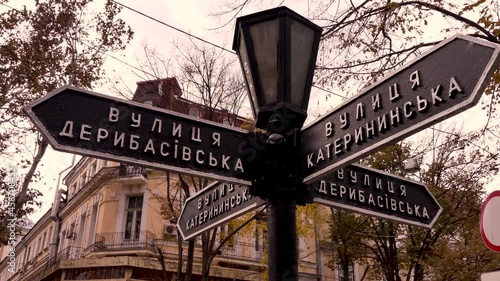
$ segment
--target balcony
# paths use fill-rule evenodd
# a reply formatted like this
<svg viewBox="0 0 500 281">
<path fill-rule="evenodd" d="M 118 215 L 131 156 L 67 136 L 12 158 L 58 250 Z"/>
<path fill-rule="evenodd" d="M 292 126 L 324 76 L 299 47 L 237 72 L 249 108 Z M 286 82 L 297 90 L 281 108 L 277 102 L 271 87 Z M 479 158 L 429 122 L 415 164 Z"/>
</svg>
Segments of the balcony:
<svg viewBox="0 0 500 281">
<path fill-rule="evenodd" d="M 141 256 L 148 256 L 155 253 L 154 243 L 155 239 L 155 235 L 148 231 L 141 231 L 137 233 L 114 232 L 112 233 L 99 233 L 95 235 L 95 243 L 85 250 L 90 255 L 99 256 L 116 255 L 123 254 Z"/>
<path fill-rule="evenodd" d="M 117 180 L 125 184 L 130 184 L 128 185 L 137 184 L 141 184 L 146 183 L 147 177 L 147 169 L 142 167 L 126 165 L 120 165 L 119 168 L 119 172 Z"/>
<path fill-rule="evenodd" d="M 252 243 L 240 242 L 230 244 L 226 243 L 219 251 L 216 257 L 223 258 L 221 259 L 236 260 L 258 262 L 263 258 L 263 246 Z"/>
<path fill-rule="evenodd" d="M 83 252 L 83 248 L 79 247 L 68 247 L 57 253 L 57 255 L 56 256 L 49 259 L 48 260 L 46 264 L 46 268 L 48 268 L 54 264 L 62 260 L 67 260 L 78 259 L 82 258 Z"/>
</svg>

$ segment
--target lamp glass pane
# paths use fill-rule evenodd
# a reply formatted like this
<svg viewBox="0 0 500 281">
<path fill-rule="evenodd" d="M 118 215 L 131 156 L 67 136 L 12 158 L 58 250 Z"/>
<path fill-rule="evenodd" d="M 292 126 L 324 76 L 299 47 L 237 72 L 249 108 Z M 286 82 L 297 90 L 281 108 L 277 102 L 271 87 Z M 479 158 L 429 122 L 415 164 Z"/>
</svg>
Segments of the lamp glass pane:
<svg viewBox="0 0 500 281">
<path fill-rule="evenodd" d="M 290 33 L 291 43 L 291 59 L 290 68 L 291 97 L 290 101 L 293 106 L 306 110 L 308 108 L 302 108 L 303 100 L 305 92 L 311 89 L 305 89 L 313 45 L 314 37 L 315 33 L 313 29 L 297 21 L 292 20 Z"/>
<path fill-rule="evenodd" d="M 279 19 L 274 19 L 276 20 L 264 21 L 250 26 L 249 29 L 253 43 L 254 55 L 257 62 L 257 71 L 258 71 L 264 98 L 264 103 L 262 106 L 276 105 L 278 96 L 278 83 L 279 79 L 278 72 L 278 56 L 279 24 Z"/>
<path fill-rule="evenodd" d="M 239 56 L 245 77 L 245 79 L 249 93 L 251 101 L 253 105 L 254 112 L 253 113 L 255 118 L 257 115 L 257 113 L 259 109 L 259 106 L 257 98 L 253 79 L 250 67 L 246 45 L 244 41 L 244 36 L 242 32 L 240 38 L 239 51 Z"/>
</svg>

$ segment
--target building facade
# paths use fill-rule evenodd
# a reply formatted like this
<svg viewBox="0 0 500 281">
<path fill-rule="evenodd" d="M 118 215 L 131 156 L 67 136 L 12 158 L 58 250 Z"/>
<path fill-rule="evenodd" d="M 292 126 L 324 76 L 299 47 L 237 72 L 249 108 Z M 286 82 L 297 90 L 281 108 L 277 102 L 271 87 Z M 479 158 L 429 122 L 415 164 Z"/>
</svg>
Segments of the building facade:
<svg viewBox="0 0 500 281">
<path fill-rule="evenodd" d="M 179 267 L 185 272 L 188 242 L 182 242 L 180 248 L 175 224 L 165 212 L 165 198 L 169 195 L 177 198 L 175 209 L 180 209 L 184 200 L 179 185 L 179 175 L 165 172 L 98 159 L 83 157 L 62 180 L 66 188 L 57 190 L 52 207 L 18 242 L 15 249 L 15 262 L 11 263 L 5 246 L 1 252 L 0 281 L 15 280 L 42 280 L 46 281 L 81 280 L 174 280 Z M 266 271 L 265 232 L 255 223 L 247 234 L 237 234 L 216 253 L 210 268 L 210 280 L 263 280 Z M 184 99 L 175 78 L 139 82 L 133 100 L 203 118 L 209 116 L 212 121 L 240 126 L 247 120 L 226 111 L 209 109 L 202 105 Z M 324 241 L 325 226 L 315 226 L 310 234 L 299 239 L 300 260 L 299 264 L 300 280 L 329 281 L 338 280 L 345 275 L 326 266 L 331 257 L 332 246 Z M 200 280 L 202 247 L 198 238 L 195 245 L 193 272 L 193 280 Z M 228 225 L 223 225 L 217 233 L 228 233 Z M 363 268 L 355 264 L 353 272 L 362 272 Z M 216 240 L 215 247 L 223 239 L 222 234 Z M 183 263 L 178 264 L 179 252 L 183 257 Z"/>
</svg>

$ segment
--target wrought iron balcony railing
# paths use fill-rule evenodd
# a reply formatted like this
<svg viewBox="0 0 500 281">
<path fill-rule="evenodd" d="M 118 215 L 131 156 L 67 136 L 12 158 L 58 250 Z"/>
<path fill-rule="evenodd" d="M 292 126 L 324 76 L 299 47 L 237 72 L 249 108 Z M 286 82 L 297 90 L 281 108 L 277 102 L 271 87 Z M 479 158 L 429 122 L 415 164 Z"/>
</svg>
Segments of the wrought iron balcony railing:
<svg viewBox="0 0 500 281">
<path fill-rule="evenodd" d="M 235 243 L 226 243 L 220 250 L 217 254 L 218 256 L 230 258 L 245 259 L 254 261 L 258 261 L 262 259 L 264 253 L 263 252 L 264 246 L 253 243 L 241 242 L 237 242 Z"/>
<path fill-rule="evenodd" d="M 100 233 L 96 234 L 93 247 L 95 251 L 111 249 L 120 249 L 143 248 L 147 248 L 154 249 L 154 245 L 155 235 L 148 231 L 140 231 L 134 233 L 122 232 L 104 233 Z"/>
<path fill-rule="evenodd" d="M 147 178 L 147 172 L 146 168 L 142 167 L 126 165 L 120 165 L 119 168 L 119 176 L 122 177 L 129 177 L 142 176 L 145 178 Z"/>
<path fill-rule="evenodd" d="M 78 259 L 82 258 L 83 250 L 83 248 L 79 247 L 67 247 L 61 251 L 55 256 L 47 260 L 46 267 L 49 267 L 54 264 L 61 260 L 67 260 Z"/>
</svg>

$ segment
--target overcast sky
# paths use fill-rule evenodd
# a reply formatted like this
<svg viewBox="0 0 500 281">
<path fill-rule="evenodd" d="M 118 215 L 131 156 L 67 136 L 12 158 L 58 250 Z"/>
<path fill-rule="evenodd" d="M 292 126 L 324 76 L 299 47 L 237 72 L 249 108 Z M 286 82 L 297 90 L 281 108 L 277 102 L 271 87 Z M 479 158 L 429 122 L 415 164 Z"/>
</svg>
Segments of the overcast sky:
<svg viewBox="0 0 500 281">
<path fill-rule="evenodd" d="M 127 0 L 116 0 L 119 2 L 167 24 L 204 39 L 227 49 L 231 50 L 234 28 L 234 20 L 222 28 L 218 28 L 228 21 L 229 17 L 215 17 L 209 15 L 222 10 L 223 2 L 231 2 L 226 0 L 209 1 L 201 0 L 149 0 L 145 1 Z M 109 54 L 134 66 L 138 66 L 137 58 L 143 57 L 143 45 L 146 43 L 167 59 L 174 53 L 172 42 L 188 44 L 188 36 L 182 33 L 128 9 L 124 8 L 120 15 L 135 32 L 134 39 L 123 53 Z M 56 152 L 49 148 L 40 168 L 45 180 L 35 185 L 44 193 L 44 204 L 40 211 L 30 217 L 35 221 L 39 218 L 50 208 L 57 185 L 56 180 L 59 173 L 70 165 L 73 157 L 71 154 Z M 106 71 L 111 83 L 115 81 L 124 81 L 131 90 L 135 90 L 135 83 L 141 79 L 131 72 L 131 67 L 108 56 L 106 64 Z M 463 127 L 465 131 L 481 128 L 486 124 L 486 118 L 477 118 L 485 116 L 485 112 L 480 110 L 479 105 L 449 120 L 441 128 L 445 129 L 451 124 L 456 124 Z M 312 98 L 310 104 L 310 112 L 323 113 L 335 107 L 341 102 L 340 98 L 332 98 L 326 101 L 323 92 L 316 89 L 312 93 Z M 308 4 L 304 1 L 285 1 L 286 5 L 304 16 L 308 17 Z M 275 7 L 266 3 L 271 1 L 255 1 L 260 3 L 260 6 L 251 7 L 243 11 L 244 14 Z M 500 188 L 500 176 L 494 182 L 485 187 L 488 192 Z M 93 90 L 109 95 L 109 86 Z M 21 7 L 23 1 L 15 1 L 8 4 L 14 7 Z M 490 125 L 500 123 L 499 119 L 490 121 Z M 419 135 L 428 135 L 432 132 L 428 129 Z M 467 120 L 475 120 L 475 122 L 464 122 Z M 281 1 L 274 1 L 275 5 Z M 99 2 L 105 2 L 102 0 L 95 0 Z M 81 157 L 77 156 L 76 162 Z M 2 11 L 6 7 L 0 7 Z"/>
</svg>

